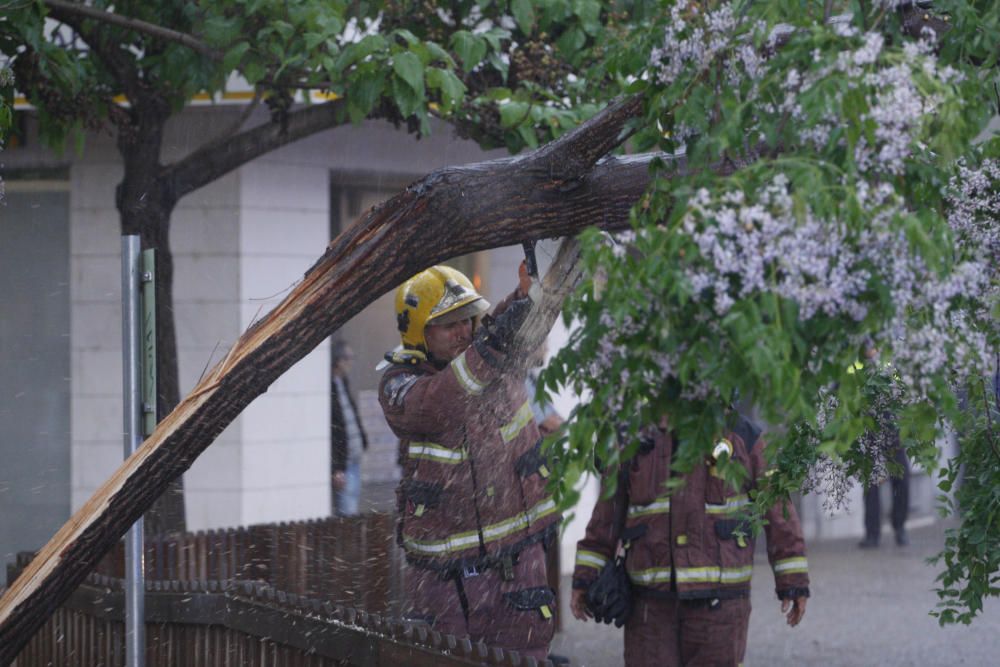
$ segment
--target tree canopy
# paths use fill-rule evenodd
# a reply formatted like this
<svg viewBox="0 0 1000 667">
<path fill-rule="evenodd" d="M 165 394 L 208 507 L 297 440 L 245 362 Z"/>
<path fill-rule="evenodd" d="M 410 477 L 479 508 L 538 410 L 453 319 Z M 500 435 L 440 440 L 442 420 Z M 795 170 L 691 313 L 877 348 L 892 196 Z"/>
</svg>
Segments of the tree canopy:
<svg viewBox="0 0 1000 667">
<path fill-rule="evenodd" d="M 575 411 L 559 466 L 564 494 L 573 497 L 572 483 L 593 457 L 612 462 L 621 458 L 616 436 L 667 417 L 683 444 L 680 466 L 693 466 L 717 438 L 731 406 L 747 402 L 771 428 L 770 445 L 777 472 L 757 502 L 764 508 L 780 493 L 821 488 L 841 498 L 847 481 L 885 478 L 897 426 L 906 450 L 925 470 L 941 472 L 942 511 L 961 516 L 962 527 L 949 534 L 942 560 L 940 621 L 970 621 L 987 595 L 996 595 L 1000 557 L 1000 386 L 1000 328 L 1000 140 L 987 127 L 997 113 L 1000 7 L 994 2 L 940 2 L 918 7 L 906 2 L 676 2 L 666 2 L 654 23 L 608 54 L 611 62 L 637 64 L 629 90 L 644 95 L 645 109 L 636 138 L 637 150 L 659 149 L 670 155 L 654 163 L 656 179 L 633 213 L 631 230 L 611 238 L 592 230 L 583 235 L 591 283 L 564 310 L 579 326 L 545 378 L 552 389 L 565 382 L 590 398 Z M 959 438 L 959 456 L 942 461 L 940 446 L 950 434 Z"/>
<path fill-rule="evenodd" d="M 580 474 L 634 455 L 618 438 L 666 416 L 683 444 L 678 467 L 695 465 L 721 432 L 732 405 L 749 404 L 767 422 L 774 473 L 756 498 L 761 507 L 790 490 L 841 489 L 844 481 L 886 473 L 887 431 L 897 428 L 911 457 L 942 476 L 942 511 L 961 517 L 941 556 L 940 622 L 970 621 L 997 588 L 1000 565 L 1000 357 L 1000 143 L 989 123 L 997 115 L 1000 8 L 994 0 L 943 0 L 921 5 L 904 0 L 836 0 L 601 2 L 582 0 L 352 3 L 241 1 L 114 4 L 114 14 L 143 24 L 89 17 L 71 2 L 5 2 L 12 8 L 0 23 L 0 49 L 10 57 L 16 84 L 29 93 L 53 140 L 126 113 L 114 96 L 124 94 L 134 109 L 147 87 L 162 92 L 166 114 L 202 90 L 218 91 L 234 71 L 244 77 L 271 111 L 273 128 L 236 131 L 260 145 L 230 154 L 216 143 L 202 154 L 232 169 L 271 141 L 296 139 L 299 120 L 326 108 L 327 125 L 379 116 L 425 133 L 434 114 L 485 145 L 533 149 L 576 125 L 612 97 L 638 100 L 615 139 L 600 149 L 621 145 L 650 163 L 649 187 L 632 210 L 629 230 L 609 235 L 592 228 L 582 234 L 587 280 L 563 311 L 575 332 L 544 378 L 549 389 L 570 386 L 584 397 L 564 432 L 551 442 L 559 494 L 570 505 Z M 105 64 L 140 55 L 142 66 L 124 87 L 90 58 L 109 49 Z M 167 169 L 176 195 L 205 180 L 184 161 Z M 309 105 L 293 104 L 300 90 L 328 91 L 334 101 Z M 98 20 L 111 32 L 76 52 L 66 46 L 94 31 Z M 942 460 L 940 442 L 952 433 L 962 445 L 956 459 Z M 548 176 L 570 192 L 581 176 L 570 166 L 563 182 L 555 164 Z M 45 29 L 44 7 L 73 30 L 66 35 Z M 735 480 L 743 469 L 731 464 L 722 471 Z"/>
</svg>

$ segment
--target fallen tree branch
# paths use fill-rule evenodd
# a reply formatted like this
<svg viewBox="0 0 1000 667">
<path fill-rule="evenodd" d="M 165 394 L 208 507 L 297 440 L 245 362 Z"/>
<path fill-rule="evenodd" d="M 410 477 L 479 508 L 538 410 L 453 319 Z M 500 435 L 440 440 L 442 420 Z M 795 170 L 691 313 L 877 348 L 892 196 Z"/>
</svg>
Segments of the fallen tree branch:
<svg viewBox="0 0 1000 667">
<path fill-rule="evenodd" d="M 296 288 L 275 309 L 241 336 L 224 361 L 211 370 L 131 457 L 112 475 L 54 536 L 0 600 L 0 665 L 9 664 L 52 612 L 74 591 L 101 558 L 169 485 L 170 481 L 181 475 L 246 406 L 282 374 L 367 305 L 420 270 L 457 255 L 533 239 L 570 236 L 593 224 L 612 230 L 628 227 L 629 211 L 649 185 L 651 155 L 586 163 L 578 155 L 593 155 L 594 144 L 613 146 L 630 115 L 622 109 L 640 109 L 632 99 L 613 105 L 545 149 L 542 164 L 536 154 L 447 169 L 430 174 L 384 204 L 368 212 L 362 220 L 332 242 Z M 558 181 L 544 175 L 560 155 L 564 158 Z M 571 189 L 563 187 L 568 179 L 575 183 Z"/>
</svg>

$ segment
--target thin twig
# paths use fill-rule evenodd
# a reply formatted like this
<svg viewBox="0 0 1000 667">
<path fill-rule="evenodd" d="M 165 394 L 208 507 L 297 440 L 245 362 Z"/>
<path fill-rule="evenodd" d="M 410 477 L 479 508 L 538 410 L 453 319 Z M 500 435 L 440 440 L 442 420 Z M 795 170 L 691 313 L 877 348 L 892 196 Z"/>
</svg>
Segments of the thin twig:
<svg viewBox="0 0 1000 667">
<path fill-rule="evenodd" d="M 147 34 L 151 36 L 181 44 L 216 61 L 221 61 L 223 57 L 222 53 L 191 35 L 170 29 L 141 20 L 106 11 L 90 6 L 62 0 L 42 0 L 44 5 L 58 12 L 63 12 L 96 20 L 105 23 L 119 26 L 133 31 Z"/>
</svg>

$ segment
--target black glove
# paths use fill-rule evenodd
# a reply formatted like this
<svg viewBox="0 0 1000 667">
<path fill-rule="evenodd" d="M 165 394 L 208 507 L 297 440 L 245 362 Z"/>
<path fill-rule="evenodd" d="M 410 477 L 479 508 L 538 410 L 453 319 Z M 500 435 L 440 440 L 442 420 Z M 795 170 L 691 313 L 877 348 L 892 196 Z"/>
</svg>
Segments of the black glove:
<svg viewBox="0 0 1000 667">
<path fill-rule="evenodd" d="M 618 558 L 613 561 L 605 564 L 597 578 L 589 587 L 586 594 L 586 604 L 594 616 L 595 621 L 608 624 L 613 622 L 616 627 L 622 627 L 631 613 L 632 605 L 631 585 L 623 563 Z"/>
<path fill-rule="evenodd" d="M 532 303 L 529 298 L 512 300 L 508 307 L 497 317 L 484 316 L 475 336 L 473 343 L 477 350 L 485 357 L 488 354 L 483 354 L 483 347 L 487 347 L 497 352 L 505 353 L 509 351 L 515 335 L 523 324 L 531 308 Z"/>
</svg>

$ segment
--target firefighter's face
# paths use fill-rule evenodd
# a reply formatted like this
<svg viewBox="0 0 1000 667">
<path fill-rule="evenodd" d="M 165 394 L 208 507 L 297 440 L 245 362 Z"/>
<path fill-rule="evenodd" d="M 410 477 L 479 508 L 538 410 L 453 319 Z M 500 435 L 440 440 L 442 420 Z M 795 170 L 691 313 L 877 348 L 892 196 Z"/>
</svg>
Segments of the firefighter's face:
<svg viewBox="0 0 1000 667">
<path fill-rule="evenodd" d="M 428 350 L 435 359 L 442 362 L 450 362 L 462 353 L 471 344 L 472 336 L 472 319 L 464 319 L 447 324 L 426 326 L 424 333 Z"/>
</svg>

